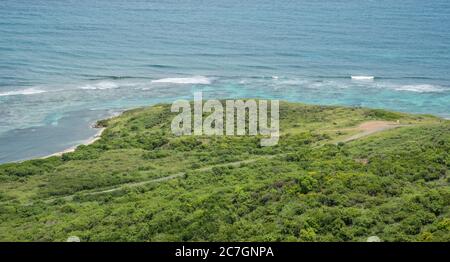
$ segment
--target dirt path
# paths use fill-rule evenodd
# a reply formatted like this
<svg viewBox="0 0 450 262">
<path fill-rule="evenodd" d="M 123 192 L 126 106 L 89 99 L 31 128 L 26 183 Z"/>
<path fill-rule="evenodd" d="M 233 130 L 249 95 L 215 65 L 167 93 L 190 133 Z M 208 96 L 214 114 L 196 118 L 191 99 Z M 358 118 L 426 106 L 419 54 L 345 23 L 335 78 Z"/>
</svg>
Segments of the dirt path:
<svg viewBox="0 0 450 262">
<path fill-rule="evenodd" d="M 339 129 L 342 131 L 347 130 L 357 130 L 361 132 L 352 136 L 338 140 L 336 143 L 353 141 L 370 135 L 376 133 L 407 125 L 402 125 L 396 122 L 382 121 L 369 121 L 363 123 L 356 127 L 343 129 Z M 152 183 L 156 183 L 178 178 L 186 176 L 186 172 L 180 172 L 167 176 L 143 181 L 120 184 L 114 186 L 108 189 L 90 192 L 79 192 L 86 196 L 95 195 L 114 192 L 129 188 L 147 185 Z M 248 159 L 239 161 L 209 166 L 190 171 L 193 172 L 199 172 L 210 171 L 214 168 L 219 167 L 225 167 L 229 166 L 238 167 L 243 164 L 252 163 L 258 161 L 258 160 L 269 159 L 282 156 L 288 154 L 279 154 L 275 155 L 263 156 L 256 158 Z M 59 199 L 63 199 L 68 201 L 73 200 L 74 194 L 70 195 L 52 198 L 44 200 L 45 203 L 50 203 Z M 323 145 L 322 143 L 317 146 Z M 26 205 L 32 204 L 31 202 Z"/>
<path fill-rule="evenodd" d="M 345 129 L 348 130 L 357 130 L 361 132 L 346 138 L 340 140 L 336 143 L 343 142 L 348 142 L 359 139 L 366 136 L 376 133 L 399 127 L 403 126 L 407 126 L 401 124 L 397 122 L 383 121 L 369 121 L 361 124 L 357 127 L 355 128 Z"/>
<path fill-rule="evenodd" d="M 132 182 L 121 184 L 115 185 L 115 187 L 103 190 L 90 192 L 77 192 L 82 194 L 85 196 L 116 192 L 124 189 L 129 188 L 148 185 L 149 184 L 161 182 L 177 178 L 183 177 L 187 174 L 184 172 L 180 172 L 168 176 L 147 180 L 136 182 Z M 280 155 L 268 155 L 270 156 L 265 156 L 233 162 L 209 166 L 193 170 L 190 172 L 201 172 L 210 171 L 214 168 L 221 167 L 239 167 L 240 165 L 255 162 L 259 160 L 273 158 L 277 156 L 282 156 Z M 46 203 L 50 203 L 54 201 L 59 199 L 69 201 L 73 200 L 75 194 L 70 195 L 62 196 L 44 200 L 42 201 Z M 27 205 L 33 204 L 31 202 L 26 204 Z"/>
</svg>

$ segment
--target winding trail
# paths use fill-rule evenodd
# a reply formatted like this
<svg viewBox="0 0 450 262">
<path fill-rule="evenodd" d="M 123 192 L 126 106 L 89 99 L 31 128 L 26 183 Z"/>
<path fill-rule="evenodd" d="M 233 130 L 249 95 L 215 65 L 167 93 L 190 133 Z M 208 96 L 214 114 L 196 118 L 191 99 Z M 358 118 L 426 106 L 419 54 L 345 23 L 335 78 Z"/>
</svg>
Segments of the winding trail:
<svg viewBox="0 0 450 262">
<path fill-rule="evenodd" d="M 64 200 L 71 201 L 76 194 L 81 194 L 85 196 L 96 195 L 115 192 L 129 188 L 148 185 L 149 184 L 162 182 L 178 178 L 185 177 L 186 172 L 180 172 L 168 176 L 157 178 L 136 182 L 132 182 L 115 185 L 114 187 L 102 190 L 89 192 L 90 191 L 85 192 L 81 191 L 77 193 L 69 195 L 56 197 L 43 200 L 44 203 L 50 203 L 57 200 Z M 352 141 L 377 133 L 399 127 L 406 126 L 395 122 L 383 121 L 370 121 L 359 124 L 359 126 L 350 128 L 340 129 L 335 131 L 352 131 L 356 130 L 361 132 L 351 136 L 339 139 L 336 143 L 344 143 Z M 214 168 L 219 167 L 230 167 L 228 166 L 238 167 L 244 164 L 252 163 L 261 160 L 271 159 L 271 158 L 284 156 L 290 153 L 283 153 L 281 154 L 271 155 L 227 163 L 208 166 L 193 170 L 190 172 L 199 172 L 210 171 Z M 30 205 L 33 203 L 31 202 L 24 205 Z M 319 144 L 316 146 L 320 146 L 324 144 Z"/>
<path fill-rule="evenodd" d="M 136 182 L 131 182 L 127 183 L 119 184 L 114 187 L 107 189 L 98 191 L 86 192 L 80 191 L 75 194 L 68 195 L 51 198 L 43 200 L 44 203 L 50 203 L 57 200 L 66 200 L 68 201 L 73 200 L 76 194 L 82 193 L 84 196 L 97 195 L 106 193 L 110 193 L 134 187 L 144 186 L 149 184 L 161 182 L 177 178 L 185 177 L 186 172 L 180 172 L 174 174 L 158 178 Z M 270 159 L 278 156 L 282 156 L 284 154 L 279 154 L 277 155 L 272 155 L 249 159 L 233 162 L 221 164 L 213 165 L 197 169 L 191 170 L 191 172 L 201 172 L 210 171 L 214 168 L 219 167 L 239 167 L 240 165 L 254 162 L 265 159 Z M 33 203 L 26 203 L 29 205 Z"/>
</svg>

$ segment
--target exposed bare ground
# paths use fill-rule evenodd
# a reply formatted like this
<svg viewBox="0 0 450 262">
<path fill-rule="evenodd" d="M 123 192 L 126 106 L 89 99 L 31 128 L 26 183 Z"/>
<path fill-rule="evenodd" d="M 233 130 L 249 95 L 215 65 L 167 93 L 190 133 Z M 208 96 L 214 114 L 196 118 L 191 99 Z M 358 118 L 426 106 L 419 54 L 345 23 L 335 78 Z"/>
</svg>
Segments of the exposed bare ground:
<svg viewBox="0 0 450 262">
<path fill-rule="evenodd" d="M 375 133 L 391 129 L 399 127 L 404 126 L 398 122 L 384 121 L 370 121 L 360 124 L 358 127 L 346 129 L 344 130 L 356 130 L 361 132 L 346 138 L 342 139 L 337 142 L 347 142 L 355 140 Z"/>
</svg>

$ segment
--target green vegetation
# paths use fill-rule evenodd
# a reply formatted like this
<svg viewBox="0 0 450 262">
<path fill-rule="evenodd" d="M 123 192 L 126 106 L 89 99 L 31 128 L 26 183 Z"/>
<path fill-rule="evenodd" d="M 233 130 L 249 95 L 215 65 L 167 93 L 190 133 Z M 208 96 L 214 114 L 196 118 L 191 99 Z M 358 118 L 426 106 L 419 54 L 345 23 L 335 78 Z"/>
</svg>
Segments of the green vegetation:
<svg viewBox="0 0 450 262">
<path fill-rule="evenodd" d="M 280 109 L 281 138 L 279 144 L 273 147 L 259 147 L 260 137 L 191 136 L 175 137 L 170 133 L 170 122 L 174 115 L 167 104 L 128 111 L 116 118 L 99 121 L 99 125 L 107 127 L 100 140 L 89 146 L 81 146 L 74 152 L 45 159 L 0 165 L 0 241 L 65 241 L 69 236 L 76 235 L 83 241 L 364 241 L 370 236 L 377 235 L 384 241 L 450 241 L 450 189 L 449 185 L 450 149 L 450 122 L 430 116 L 411 115 L 370 109 L 316 106 L 282 103 Z M 371 120 L 398 121 L 402 126 L 343 143 L 345 139 L 359 132 L 354 127 Z"/>
</svg>

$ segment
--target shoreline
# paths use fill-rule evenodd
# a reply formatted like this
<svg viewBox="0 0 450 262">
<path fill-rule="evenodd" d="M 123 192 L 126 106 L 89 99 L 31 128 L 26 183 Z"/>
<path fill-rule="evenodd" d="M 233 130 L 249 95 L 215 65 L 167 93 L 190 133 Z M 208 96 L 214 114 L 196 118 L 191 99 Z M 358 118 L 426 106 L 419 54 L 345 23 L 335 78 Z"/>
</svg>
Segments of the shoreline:
<svg viewBox="0 0 450 262">
<path fill-rule="evenodd" d="M 107 128 L 103 127 L 99 127 L 98 128 L 99 129 L 95 135 L 89 138 L 83 142 L 79 144 L 77 144 L 61 151 L 48 155 L 41 157 L 41 159 L 43 159 L 55 156 L 61 156 L 66 153 L 70 153 L 75 151 L 79 146 L 83 145 L 87 146 L 92 144 L 98 140 L 101 139 L 101 136 L 104 131 Z M 90 128 L 96 128 L 98 127 L 92 127 Z"/>
<path fill-rule="evenodd" d="M 97 129 L 99 129 L 98 130 L 95 135 L 94 135 L 80 143 L 58 152 L 54 153 L 41 157 L 41 159 L 43 159 L 55 156 L 61 156 L 66 153 L 70 153 L 75 151 L 79 146 L 83 145 L 87 146 L 92 144 L 98 140 L 102 138 L 101 137 L 103 133 L 106 129 L 106 127 L 98 126 L 98 122 L 104 120 L 106 120 L 117 117 L 123 114 L 126 110 L 122 110 L 111 114 L 109 117 L 98 119 L 90 126 L 90 128 Z"/>
<path fill-rule="evenodd" d="M 41 153 L 37 153 L 32 156 L 28 155 L 20 158 L 0 162 L 0 165 L 8 164 L 21 163 L 32 160 L 45 159 L 56 156 L 61 156 L 66 153 L 70 153 L 75 151 L 79 146 L 83 145 L 87 146 L 92 144 L 100 139 L 106 127 L 102 126 L 99 122 L 105 120 L 111 119 L 121 115 L 121 114 L 128 109 L 115 110 L 117 111 L 107 113 L 107 114 L 102 116 L 98 116 L 92 119 L 83 129 L 91 130 L 93 131 L 89 131 L 90 135 L 83 136 L 76 140 L 74 140 L 68 145 L 62 146 L 53 150 Z M 95 133 L 91 132 L 94 131 Z"/>
<path fill-rule="evenodd" d="M 96 142 L 96 141 L 100 139 L 106 127 L 98 126 L 98 122 L 103 120 L 107 120 L 113 118 L 121 116 L 124 112 L 138 108 L 143 108 L 142 107 L 134 107 L 120 110 L 115 112 L 104 118 L 97 119 L 94 123 L 90 125 L 90 128 L 99 129 L 94 135 L 83 141 L 63 150 L 50 154 L 38 157 L 29 158 L 10 162 L 0 163 L 0 165 L 10 163 L 19 163 L 30 160 L 35 159 L 44 159 L 52 157 L 57 156 L 61 157 L 63 154 L 68 153 L 74 152 L 79 146 L 83 145 L 87 146 L 92 144 Z M 391 112 L 396 112 L 405 114 L 420 115 L 429 115 L 426 114 L 396 111 L 388 109 L 381 109 Z M 445 121 L 449 121 L 450 117 L 444 117 L 439 115 L 429 114 L 432 116 Z M 321 105 L 323 104 L 309 104 L 301 102 L 293 102 L 295 103 L 299 103 L 307 105 Z M 350 108 L 353 106 L 340 105 L 338 105 L 336 106 Z M 337 105 L 324 105 L 322 106 L 335 106 Z M 375 108 L 363 107 L 369 109 L 373 109 Z M 292 103 L 292 101 L 287 101 L 288 103 Z M 149 106 L 155 106 L 154 105 L 147 105 Z"/>
</svg>

